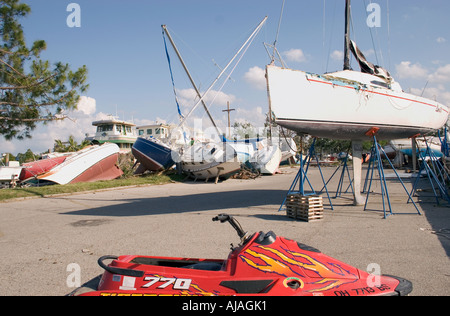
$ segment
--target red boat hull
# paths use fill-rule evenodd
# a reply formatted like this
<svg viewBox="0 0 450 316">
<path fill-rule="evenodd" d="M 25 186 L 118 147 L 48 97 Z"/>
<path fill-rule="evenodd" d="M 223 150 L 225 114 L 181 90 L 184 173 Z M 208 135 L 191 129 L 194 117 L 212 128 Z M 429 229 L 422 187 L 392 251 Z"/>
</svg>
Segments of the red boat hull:
<svg viewBox="0 0 450 316">
<path fill-rule="evenodd" d="M 123 171 L 117 166 L 117 162 L 120 154 L 114 154 L 100 161 L 84 171 L 84 172 L 72 180 L 70 183 L 89 182 L 93 182 L 107 180 L 115 179 L 123 175 Z"/>
<path fill-rule="evenodd" d="M 23 168 L 19 178 L 21 181 L 25 181 L 29 179 L 34 178 L 49 171 L 53 168 L 64 162 L 67 157 L 63 156 L 62 157 L 58 157 L 45 159 L 23 164 Z"/>
</svg>

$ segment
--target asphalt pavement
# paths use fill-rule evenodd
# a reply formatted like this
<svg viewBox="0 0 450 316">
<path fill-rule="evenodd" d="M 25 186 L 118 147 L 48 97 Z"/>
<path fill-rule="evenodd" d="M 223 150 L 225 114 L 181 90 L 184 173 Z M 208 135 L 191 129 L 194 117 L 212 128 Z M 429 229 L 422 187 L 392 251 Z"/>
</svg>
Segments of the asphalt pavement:
<svg viewBox="0 0 450 316">
<path fill-rule="evenodd" d="M 364 270 L 376 263 L 383 274 L 395 275 L 410 280 L 413 284 L 413 296 L 450 295 L 450 207 L 441 199 L 439 205 L 424 183 L 424 188 L 419 197 L 414 197 L 418 210 L 408 200 L 406 192 L 396 178 L 387 181 L 394 215 L 384 218 L 379 182 L 373 182 L 367 210 L 362 206 L 353 206 L 352 194 L 348 191 L 335 199 L 338 177 L 334 177 L 327 186 L 331 200 L 326 194 L 322 195 L 325 206 L 323 219 L 315 222 L 295 221 L 278 210 L 298 170 L 288 167 L 282 169 L 282 174 L 261 177 L 254 180 L 241 180 L 231 179 L 217 184 L 198 182 L 173 183 L 165 185 L 124 188 L 88 193 L 11 201 L 0 204 L 0 296 L 14 295 L 21 296 L 60 296 L 71 292 L 76 284 L 87 282 L 103 272 L 96 262 L 100 256 L 133 254 L 159 256 L 207 258 L 223 259 L 228 256 L 230 244 L 240 242 L 231 226 L 212 222 L 212 217 L 224 212 L 236 217 L 246 231 L 270 231 L 316 248 L 328 255 Z M 311 168 L 307 176 L 317 192 L 324 186 L 317 168 Z M 329 179 L 335 168 L 322 168 L 325 179 Z M 404 179 L 407 190 L 411 188 L 410 179 Z M 349 184 L 344 181 L 344 191 Z"/>
</svg>

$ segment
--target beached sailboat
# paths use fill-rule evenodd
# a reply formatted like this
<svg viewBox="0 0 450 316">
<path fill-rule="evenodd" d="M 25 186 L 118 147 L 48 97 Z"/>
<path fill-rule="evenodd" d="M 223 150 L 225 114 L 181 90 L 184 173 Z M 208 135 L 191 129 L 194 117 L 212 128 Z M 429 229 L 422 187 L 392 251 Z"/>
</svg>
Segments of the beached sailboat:
<svg viewBox="0 0 450 316">
<path fill-rule="evenodd" d="M 344 70 L 337 72 L 320 75 L 276 66 L 272 62 L 266 69 L 270 109 L 277 124 L 297 132 L 325 138 L 357 140 L 368 140 L 366 133 L 373 128 L 378 129 L 377 138 L 386 140 L 408 138 L 420 134 L 429 134 L 441 128 L 447 121 L 449 113 L 448 107 L 435 101 L 403 92 L 401 87 L 391 76 L 388 71 L 367 61 L 354 42 L 349 40 L 349 30 L 350 0 L 346 0 L 347 26 L 345 40 L 345 55 Z M 362 71 L 352 71 L 350 65 L 350 51 L 356 57 Z"/>
<path fill-rule="evenodd" d="M 241 163 L 237 157 L 236 151 L 231 146 L 226 143 L 208 142 L 206 143 L 197 143 L 190 147 L 186 147 L 185 150 L 181 156 L 181 164 L 182 170 L 196 180 L 207 180 L 214 179 L 217 184 L 219 179 L 225 180 L 235 173 L 239 171 L 241 167 Z"/>
<path fill-rule="evenodd" d="M 43 174 L 36 177 L 40 182 L 49 182 L 59 184 L 63 184 L 83 182 L 93 182 L 103 180 L 111 180 L 120 177 L 123 173 L 117 164 L 119 153 L 119 148 L 116 144 L 108 143 L 104 143 L 106 144 L 90 146 L 66 158 L 65 161 Z"/>
<path fill-rule="evenodd" d="M 155 138 L 148 138 L 138 137 L 134 144 L 132 148 L 132 152 L 137 161 L 140 163 L 140 170 L 159 171 L 171 168 L 175 164 L 174 157 L 179 154 L 175 151 L 174 151 L 167 145 L 162 141 Z"/>
<path fill-rule="evenodd" d="M 283 152 L 280 146 L 274 144 L 270 146 L 267 138 L 250 138 L 252 139 L 236 140 L 226 140 L 227 144 L 234 148 L 237 154 L 239 161 L 243 164 L 249 163 L 253 168 L 262 174 L 275 174 L 279 167 L 280 163 L 283 159 Z M 286 153 L 285 160 L 292 156 L 288 153 Z M 274 140 L 273 143 L 277 143 Z"/>
<path fill-rule="evenodd" d="M 229 67 L 234 63 L 234 71 L 240 60 L 235 61 L 239 55 L 242 57 L 248 47 L 267 19 L 266 16 L 258 25 L 254 31 L 220 73 L 203 95 L 195 83 L 181 55 L 165 25 L 162 26 L 163 34 L 167 36 L 181 63 L 199 99 L 186 116 L 182 115 L 179 107 L 172 71 L 170 59 L 165 39 L 164 40 L 169 67 L 172 77 L 172 82 L 179 114 L 180 118 L 180 122 L 177 129 L 184 125 L 187 119 L 199 105 L 202 105 L 204 110 L 216 131 L 217 135 L 221 141 L 212 141 L 195 143 L 191 147 L 185 146 L 180 154 L 181 168 L 183 171 L 196 179 L 206 179 L 215 178 L 215 183 L 220 178 L 227 178 L 236 172 L 240 170 L 240 164 L 236 151 L 232 146 L 228 145 L 213 119 L 204 100 L 206 95 L 208 95 L 216 84 L 226 72 Z M 230 72 L 227 79 L 231 76 Z"/>
<path fill-rule="evenodd" d="M 256 152 L 254 157 L 252 160 L 252 164 L 254 168 L 258 170 L 262 174 L 272 175 L 277 172 L 282 158 L 282 153 L 279 147 L 275 145 L 270 146 L 266 146 L 262 148 Z"/>
</svg>

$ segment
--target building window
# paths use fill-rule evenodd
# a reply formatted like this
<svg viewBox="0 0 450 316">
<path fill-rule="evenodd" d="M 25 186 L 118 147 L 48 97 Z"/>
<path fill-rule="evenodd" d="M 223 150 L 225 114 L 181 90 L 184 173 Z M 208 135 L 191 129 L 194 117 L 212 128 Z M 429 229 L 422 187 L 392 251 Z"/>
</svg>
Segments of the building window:
<svg viewBox="0 0 450 316">
<path fill-rule="evenodd" d="M 105 132 L 112 131 L 113 129 L 113 125 L 101 125 L 97 127 L 97 132 Z"/>
</svg>

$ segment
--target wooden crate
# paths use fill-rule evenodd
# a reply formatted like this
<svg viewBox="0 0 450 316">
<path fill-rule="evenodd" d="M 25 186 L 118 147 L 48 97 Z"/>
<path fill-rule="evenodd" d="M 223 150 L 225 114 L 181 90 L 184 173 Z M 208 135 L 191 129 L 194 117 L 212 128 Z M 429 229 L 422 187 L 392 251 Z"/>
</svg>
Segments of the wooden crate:
<svg viewBox="0 0 450 316">
<path fill-rule="evenodd" d="M 323 219 L 323 205 L 322 196 L 316 196 L 318 195 L 310 196 L 303 196 L 299 194 L 291 194 L 287 196 L 286 203 L 286 208 L 287 216 L 295 219 L 309 222 Z"/>
</svg>

